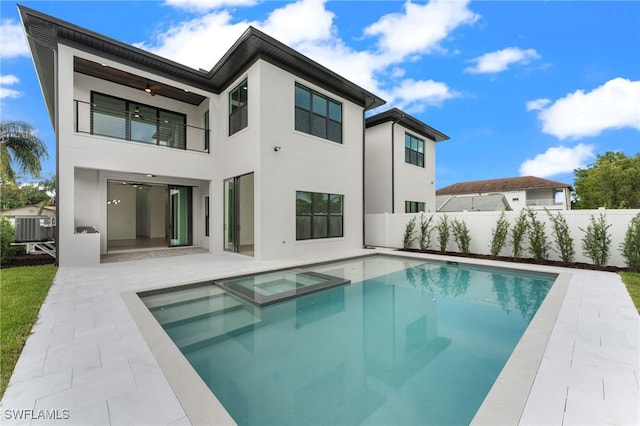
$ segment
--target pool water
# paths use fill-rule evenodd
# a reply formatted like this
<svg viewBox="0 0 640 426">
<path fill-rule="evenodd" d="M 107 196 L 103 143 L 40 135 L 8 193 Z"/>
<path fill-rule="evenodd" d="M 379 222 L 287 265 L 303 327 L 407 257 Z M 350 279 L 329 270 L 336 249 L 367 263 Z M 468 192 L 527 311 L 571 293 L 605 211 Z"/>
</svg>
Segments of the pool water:
<svg viewBox="0 0 640 426">
<path fill-rule="evenodd" d="M 143 300 L 194 368 L 239 425 L 392 425 L 438 425 L 469 424 L 550 288 L 557 276 L 549 274 L 534 274 L 382 256 L 372 257 L 313 267 L 313 271 L 350 280 L 352 285 L 334 287 L 262 307 L 258 307 L 213 285 L 204 285 L 174 292 L 145 296 Z"/>
</svg>

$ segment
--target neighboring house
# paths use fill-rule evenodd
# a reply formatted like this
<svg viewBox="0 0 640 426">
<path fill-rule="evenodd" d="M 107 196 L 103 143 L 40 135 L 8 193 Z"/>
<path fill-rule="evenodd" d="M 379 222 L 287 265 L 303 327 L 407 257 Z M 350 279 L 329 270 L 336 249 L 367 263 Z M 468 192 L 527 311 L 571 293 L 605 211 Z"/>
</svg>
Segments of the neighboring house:
<svg viewBox="0 0 640 426">
<path fill-rule="evenodd" d="M 479 211 L 501 211 L 512 210 L 506 198 L 503 194 L 491 194 L 489 195 L 459 196 L 453 195 L 442 195 L 436 196 L 437 212 L 443 212 Z"/>
<path fill-rule="evenodd" d="M 435 185 L 435 146 L 437 142 L 446 141 L 450 137 L 405 113 L 395 108 L 366 119 L 365 144 L 365 213 L 410 213 L 422 211 L 429 212 L 436 212 Z"/>
<path fill-rule="evenodd" d="M 15 216 L 43 216 L 56 217 L 56 206 L 46 206 L 42 207 L 38 205 L 29 205 L 27 206 L 23 206 L 10 209 L 3 210 L 0 212 L 2 216 L 8 219 L 12 226 L 15 226 Z"/>
<path fill-rule="evenodd" d="M 58 262 L 61 266 L 99 264 L 100 255 L 117 250 L 164 247 L 199 246 L 211 251 L 228 251 L 269 259 L 363 247 L 365 111 L 384 105 L 381 99 L 254 28 L 249 28 L 210 71 L 196 70 L 25 7 L 18 6 L 48 111 L 57 135 Z M 404 212 L 403 202 L 415 200 L 434 210 L 433 181 L 433 142 L 447 137 L 412 118 L 393 109 L 388 120 L 383 114 L 367 120 L 367 127 L 395 129 L 387 136 L 398 140 L 394 150 L 397 164 L 402 164 L 405 133 L 424 140 L 424 167 L 414 166 L 426 188 L 424 197 L 420 184 L 405 195 L 398 188 L 411 178 L 396 165 L 396 174 L 391 174 L 391 195 L 396 191 L 394 208 Z M 83 231 L 94 227 L 97 233 Z"/>
<path fill-rule="evenodd" d="M 558 210 L 571 210 L 570 194 L 573 189 L 571 185 L 531 176 L 476 181 L 457 183 L 440 189 L 435 192 L 437 196 L 451 195 L 459 197 L 474 197 L 487 195 L 500 194 L 504 195 L 511 210 L 517 211 L 524 208 Z"/>
</svg>

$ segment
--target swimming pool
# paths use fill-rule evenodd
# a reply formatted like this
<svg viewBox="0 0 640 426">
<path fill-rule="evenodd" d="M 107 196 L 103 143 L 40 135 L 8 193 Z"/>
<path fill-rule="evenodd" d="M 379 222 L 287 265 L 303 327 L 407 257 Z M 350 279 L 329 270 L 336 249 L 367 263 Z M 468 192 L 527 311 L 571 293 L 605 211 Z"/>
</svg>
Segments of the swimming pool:
<svg viewBox="0 0 640 426">
<path fill-rule="evenodd" d="M 176 291 L 142 294 L 143 301 L 205 382 L 238 424 L 469 424 L 555 279 L 553 274 L 533 274 L 395 257 L 373 256 L 349 261 L 313 266 L 310 271 L 351 281 L 351 285 L 335 287 L 260 308 L 211 284 L 194 285 Z"/>
</svg>

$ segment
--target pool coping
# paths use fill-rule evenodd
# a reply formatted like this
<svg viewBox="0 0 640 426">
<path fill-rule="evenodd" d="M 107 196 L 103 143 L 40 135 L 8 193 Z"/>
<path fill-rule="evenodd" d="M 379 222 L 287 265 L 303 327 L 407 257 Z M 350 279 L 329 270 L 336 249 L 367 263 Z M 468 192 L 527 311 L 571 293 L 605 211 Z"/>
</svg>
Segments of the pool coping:
<svg viewBox="0 0 640 426">
<path fill-rule="evenodd" d="M 344 261 L 373 256 L 389 256 L 433 261 L 440 263 L 453 263 L 478 267 L 488 267 L 510 271 L 558 275 L 553 285 L 510 356 L 471 422 L 472 425 L 518 424 L 524 411 L 557 318 L 572 277 L 571 273 L 538 268 L 532 269 L 520 264 L 506 266 L 501 262 L 489 265 L 469 259 L 449 258 L 445 256 L 417 255 L 413 253 L 377 251 L 370 254 L 350 256 L 319 262 L 298 263 L 289 267 L 267 268 L 253 273 L 272 272 L 291 268 L 308 267 L 339 261 Z M 160 292 L 172 288 L 194 286 L 198 282 L 163 286 L 140 290 L 122 292 L 121 296 L 160 367 L 191 424 L 237 425 L 234 420 L 166 333 L 140 298 L 140 294 Z M 206 281 L 217 281 L 229 278 L 228 275 Z"/>
</svg>

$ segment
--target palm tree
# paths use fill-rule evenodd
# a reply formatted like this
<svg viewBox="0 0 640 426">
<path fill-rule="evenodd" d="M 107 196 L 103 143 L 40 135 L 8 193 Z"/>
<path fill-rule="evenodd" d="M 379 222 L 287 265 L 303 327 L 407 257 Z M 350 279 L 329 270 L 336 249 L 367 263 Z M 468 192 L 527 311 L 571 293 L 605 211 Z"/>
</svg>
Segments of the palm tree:
<svg viewBox="0 0 640 426">
<path fill-rule="evenodd" d="M 34 129 L 27 123 L 20 121 L 2 121 L 0 124 L 0 176 L 2 180 L 11 181 L 15 181 L 15 177 L 16 173 L 12 164 L 17 164 L 20 171 L 28 174 L 36 178 L 40 178 L 41 166 L 40 159 L 48 157 L 46 146 L 41 140 L 34 135 Z"/>
</svg>

